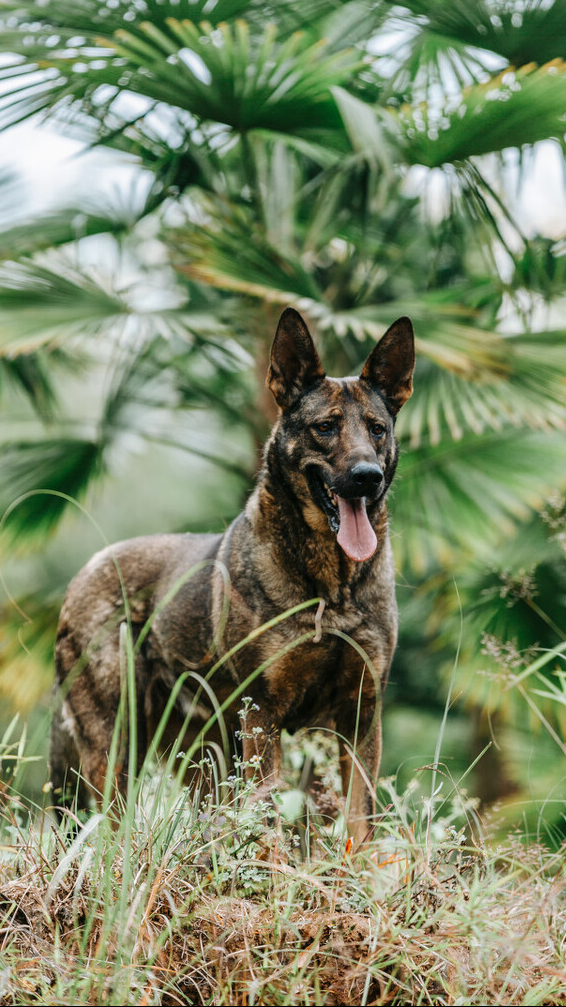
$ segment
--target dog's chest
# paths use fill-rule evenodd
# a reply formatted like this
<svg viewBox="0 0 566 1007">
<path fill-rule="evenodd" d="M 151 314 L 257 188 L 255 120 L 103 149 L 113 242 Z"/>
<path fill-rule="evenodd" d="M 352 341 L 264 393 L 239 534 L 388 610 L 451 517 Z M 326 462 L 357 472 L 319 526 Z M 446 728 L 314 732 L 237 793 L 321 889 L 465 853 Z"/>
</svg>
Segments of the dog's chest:
<svg viewBox="0 0 566 1007">
<path fill-rule="evenodd" d="M 292 731 L 302 726 L 326 722 L 337 716 L 344 705 L 357 705 L 360 695 L 367 702 L 373 701 L 387 672 L 395 641 L 395 626 L 393 621 L 386 631 L 374 621 L 361 619 L 359 612 L 325 610 L 317 621 L 315 617 L 315 608 L 288 620 L 263 634 L 252 654 L 246 655 L 252 662 L 242 661 L 238 677 L 242 678 L 255 666 L 264 668 L 259 687 L 279 726 Z"/>
</svg>

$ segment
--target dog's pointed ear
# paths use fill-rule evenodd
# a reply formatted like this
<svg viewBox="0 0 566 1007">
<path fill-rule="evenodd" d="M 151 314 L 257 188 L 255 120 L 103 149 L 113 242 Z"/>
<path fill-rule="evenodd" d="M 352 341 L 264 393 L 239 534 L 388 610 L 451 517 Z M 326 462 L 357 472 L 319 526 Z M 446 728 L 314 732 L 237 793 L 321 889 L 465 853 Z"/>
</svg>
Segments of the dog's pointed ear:
<svg viewBox="0 0 566 1007">
<path fill-rule="evenodd" d="M 414 338 L 412 323 L 408 317 L 402 317 L 393 323 L 367 358 L 359 378 L 367 381 L 383 395 L 392 412 L 396 414 L 413 392 L 413 373 L 415 361 Z"/>
<path fill-rule="evenodd" d="M 289 307 L 284 310 L 280 318 L 271 350 L 270 363 L 267 376 L 267 384 L 279 406 L 283 409 L 287 409 L 298 399 L 302 392 L 318 380 L 324 378 L 325 374 L 309 331 L 301 315 L 294 309 Z"/>
</svg>

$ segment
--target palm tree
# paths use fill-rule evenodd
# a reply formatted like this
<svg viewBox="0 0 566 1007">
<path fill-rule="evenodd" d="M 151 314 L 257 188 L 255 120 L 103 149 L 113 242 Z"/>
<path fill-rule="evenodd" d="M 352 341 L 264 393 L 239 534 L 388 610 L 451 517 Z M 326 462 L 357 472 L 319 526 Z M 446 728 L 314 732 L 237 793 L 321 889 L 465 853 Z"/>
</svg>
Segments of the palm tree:
<svg viewBox="0 0 566 1007">
<path fill-rule="evenodd" d="M 507 150 L 525 151 L 543 139 L 563 141 L 566 75 L 563 63 L 565 2 L 380 3 L 282 0 L 275 4 L 246 0 L 52 0 L 3 4 L 3 44 L 12 54 L 3 65 L 2 126 L 41 116 L 92 145 L 120 150 L 140 172 L 129 203 L 72 206 L 1 233 L 0 374 L 29 398 L 41 427 L 23 436 L 7 431 L 0 453 L 4 477 L 0 509 L 10 509 L 1 533 L 6 541 L 26 542 L 55 529 L 71 498 L 85 495 L 130 433 L 204 453 L 231 470 L 243 492 L 256 464 L 256 448 L 270 423 L 270 405 L 250 370 L 263 377 L 270 338 L 281 306 L 294 303 L 313 323 L 331 368 L 355 369 L 389 322 L 400 314 L 411 314 L 419 339 L 418 393 L 401 415 L 402 472 L 392 506 L 400 566 L 413 584 L 434 584 L 442 600 L 446 576 L 496 565 L 502 537 L 522 542 L 549 494 L 565 482 L 566 332 L 530 330 L 535 305 L 558 300 L 565 286 L 561 245 L 522 233 L 511 212 L 505 170 Z M 67 415 L 57 399 L 57 384 L 90 375 L 95 357 L 106 359 L 108 374 L 95 416 Z M 179 433 L 178 414 L 205 407 L 238 435 L 241 451 L 227 458 L 218 439 L 188 438 Z M 82 265 L 81 251 L 93 235 L 104 235 L 113 252 L 113 276 Z M 466 674 L 478 658 L 476 622 L 464 649 Z M 511 303 L 518 319 L 512 334 L 501 335 L 498 322 Z M 135 262 L 139 282 L 121 286 L 119 264 Z M 158 246 L 160 298 L 146 297 Z M 507 601 L 493 592 L 487 630 Z M 444 206 L 426 210 L 441 181 Z M 563 562 L 558 544 L 550 543 L 552 570 Z M 544 641 L 556 643 L 556 620 L 550 617 Z M 429 625 L 441 607 L 427 604 Z M 45 487 L 58 495 L 34 495 Z"/>
</svg>

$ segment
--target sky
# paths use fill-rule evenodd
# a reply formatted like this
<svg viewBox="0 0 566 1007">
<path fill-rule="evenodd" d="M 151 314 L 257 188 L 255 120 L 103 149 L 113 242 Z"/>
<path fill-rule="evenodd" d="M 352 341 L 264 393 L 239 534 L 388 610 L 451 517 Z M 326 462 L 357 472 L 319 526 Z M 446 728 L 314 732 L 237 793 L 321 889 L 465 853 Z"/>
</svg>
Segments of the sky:
<svg viewBox="0 0 566 1007">
<path fill-rule="evenodd" d="M 127 189 L 135 171 L 128 157 L 117 152 L 100 149 L 84 152 L 82 142 L 64 136 L 45 125 L 27 122 L 11 128 L 1 136 L 0 151 L 0 172 L 11 171 L 16 176 L 19 199 L 10 201 L 8 206 L 0 204 L 0 219 L 20 220 L 52 209 L 95 197 L 97 193 L 110 193 Z"/>
</svg>

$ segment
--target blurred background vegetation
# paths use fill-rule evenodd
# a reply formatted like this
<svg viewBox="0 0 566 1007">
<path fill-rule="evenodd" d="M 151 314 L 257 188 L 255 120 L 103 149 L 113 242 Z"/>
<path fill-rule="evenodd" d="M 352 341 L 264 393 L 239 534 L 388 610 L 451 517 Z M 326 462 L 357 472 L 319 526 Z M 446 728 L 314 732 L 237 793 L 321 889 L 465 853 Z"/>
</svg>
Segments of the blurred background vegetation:
<svg viewBox="0 0 566 1007">
<path fill-rule="evenodd" d="M 398 419 L 401 461 L 391 507 L 402 631 L 387 699 L 383 773 L 399 773 L 401 785 L 439 754 L 445 773 L 469 789 L 507 825 L 521 821 L 553 843 L 564 835 L 566 692 L 564 685 L 566 573 L 566 248 L 563 237 L 521 225 L 521 189 L 540 148 L 563 160 L 566 111 L 566 0 L 413 0 L 398 4 L 360 0 L 4 0 L 1 7 L 0 120 L 5 145 L 24 120 L 43 123 L 80 143 L 85 153 L 80 197 L 27 215 L 18 176 L 0 176 L 0 499 L 3 596 L 0 617 L 0 697 L 6 722 L 15 709 L 31 715 L 39 750 L 44 753 L 56 618 L 67 583 L 92 552 L 107 541 L 153 531 L 221 529 L 240 511 L 257 469 L 259 450 L 275 414 L 263 385 L 269 347 L 281 309 L 291 303 L 307 316 L 330 374 L 354 373 L 389 323 L 404 313 L 413 318 L 419 353 L 414 396 Z M 104 170 L 118 160 L 126 173 L 122 187 L 104 186 Z M 451 707 L 440 753 L 435 749 L 447 694 Z M 42 761 L 26 785 L 32 795 L 46 778 Z M 91 151 L 105 152 L 93 178 Z"/>
</svg>

